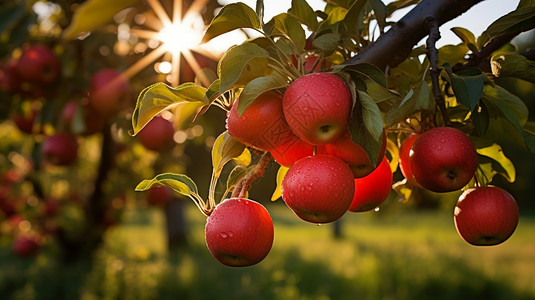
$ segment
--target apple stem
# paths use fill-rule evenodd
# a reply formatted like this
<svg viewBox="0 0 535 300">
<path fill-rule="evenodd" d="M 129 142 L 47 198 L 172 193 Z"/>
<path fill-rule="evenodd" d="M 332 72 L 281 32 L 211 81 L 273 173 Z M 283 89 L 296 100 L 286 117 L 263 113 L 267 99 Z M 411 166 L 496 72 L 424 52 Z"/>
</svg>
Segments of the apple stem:
<svg viewBox="0 0 535 300">
<path fill-rule="evenodd" d="M 232 193 L 231 198 L 245 198 L 247 193 L 251 186 L 254 181 L 255 180 L 263 176 L 265 169 L 270 161 L 272 157 L 269 152 L 265 152 L 261 157 L 258 163 L 252 168 L 250 170 L 245 176 L 238 181 Z"/>
<path fill-rule="evenodd" d="M 440 35 L 438 22 L 435 17 L 430 17 L 425 21 L 426 26 L 429 31 L 429 35 L 426 41 L 427 55 L 431 65 L 431 69 L 430 74 L 432 82 L 432 88 L 435 102 L 442 116 L 445 125 L 450 127 L 451 123 L 447 111 L 444 98 L 440 90 L 439 81 L 439 77 L 441 70 L 438 66 L 438 50 L 436 47 L 436 42 L 440 39 Z"/>
</svg>

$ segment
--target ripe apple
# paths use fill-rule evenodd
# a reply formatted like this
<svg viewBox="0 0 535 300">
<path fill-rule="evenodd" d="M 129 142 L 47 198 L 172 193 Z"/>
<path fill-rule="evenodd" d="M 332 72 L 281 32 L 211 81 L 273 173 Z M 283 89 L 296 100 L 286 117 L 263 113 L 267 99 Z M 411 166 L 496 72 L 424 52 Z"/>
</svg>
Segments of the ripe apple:
<svg viewBox="0 0 535 300">
<path fill-rule="evenodd" d="M 213 257 L 223 264 L 229 266 L 240 267 L 253 265 L 263 260 L 267 255 L 271 249 L 274 237 L 274 230 L 271 217 L 266 208 L 257 202 L 248 199 L 236 198 L 226 199 L 218 204 L 211 214 L 207 219 L 205 230 L 205 238 L 208 249 Z"/>
<path fill-rule="evenodd" d="M 75 162 L 77 156 L 78 146 L 78 142 L 75 136 L 67 133 L 57 133 L 45 139 L 42 145 L 42 150 L 43 156 L 46 161 L 56 165 L 62 165 L 60 166 L 70 165 Z"/>
<path fill-rule="evenodd" d="M 412 185 L 421 188 L 423 187 L 418 183 L 414 177 L 411 167 L 410 160 L 410 156 L 411 150 L 415 140 L 418 138 L 419 134 L 415 133 L 412 133 L 404 139 L 402 143 L 400 148 L 399 159 L 399 163 L 400 169 L 403 175 L 406 179 L 408 183 Z"/>
<path fill-rule="evenodd" d="M 34 127 L 36 123 L 38 111 L 39 110 L 33 109 L 28 113 L 22 113 L 18 114 L 13 117 L 13 121 L 19 130 L 27 134 L 32 134 L 34 131 Z"/>
<path fill-rule="evenodd" d="M 226 127 L 231 136 L 242 143 L 250 147 L 264 151 L 268 151 L 294 136 L 284 118 L 282 111 L 282 96 L 278 93 L 274 91 L 269 91 L 258 96 L 244 112 L 240 118 L 237 109 L 239 99 L 234 103 L 228 115 Z"/>
<path fill-rule="evenodd" d="M 352 106 L 352 97 L 349 89 L 343 80 L 334 74 L 324 73 L 312 73 L 301 77 L 292 82 L 284 93 L 282 105 L 284 116 L 290 128 L 299 138 L 308 143 L 316 145 L 332 143 L 341 136 L 347 128 L 349 118 Z"/>
<path fill-rule="evenodd" d="M 89 105 L 98 113 L 105 117 L 111 116 L 120 110 L 123 104 L 127 101 L 130 94 L 130 87 L 127 78 L 117 70 L 113 69 L 103 69 L 92 75 L 91 80 L 90 98 Z"/>
<path fill-rule="evenodd" d="M 352 172 L 348 165 L 340 159 L 333 156 L 325 155 L 316 155 L 303 158 L 290 167 L 282 182 L 282 197 L 286 204 L 298 217 L 306 221 L 314 223 L 328 223 L 336 220 L 343 216 L 350 206 L 354 196 L 355 188 L 354 177 Z"/>
<path fill-rule="evenodd" d="M 145 148 L 150 150 L 159 152 L 168 150 L 174 146 L 175 144 L 173 137 L 175 132 L 172 122 L 160 116 L 156 116 L 151 120 L 150 120 L 140 132 L 136 135 L 138 139 Z"/>
<path fill-rule="evenodd" d="M 469 137 L 463 132 L 457 129 L 450 127 L 436 127 L 422 133 L 414 142 L 410 157 L 410 162 L 412 171 L 417 182 L 426 189 L 436 192 L 446 192 L 458 190 L 465 186 L 473 177 L 478 165 L 478 158 L 476 150 Z"/>
<path fill-rule="evenodd" d="M 17 67 L 18 73 L 23 80 L 28 82 L 47 85 L 55 82 L 59 79 L 61 72 L 61 65 L 60 61 L 54 52 L 48 47 L 42 44 L 35 44 L 24 50 L 19 58 Z"/>
<path fill-rule="evenodd" d="M 484 246 L 500 244 L 509 238 L 515 230 L 519 219 L 519 209 L 517 204 L 512 195 L 500 188 L 495 186 L 469 188 L 460 197 L 454 211 L 454 220 L 456 228 L 460 236 L 467 242 L 473 245 Z"/>
<path fill-rule="evenodd" d="M 155 187 L 151 187 L 147 192 L 147 195 L 146 200 L 149 205 L 154 206 L 164 206 L 168 203 L 173 199 L 173 193 L 172 189 L 166 186 L 153 186 Z"/>
<path fill-rule="evenodd" d="M 28 234 L 29 235 L 20 235 L 15 238 L 13 246 L 13 250 L 15 254 L 21 257 L 26 258 L 32 257 L 36 255 L 39 251 L 41 247 L 41 242 L 40 238 L 36 235 L 32 235 Z"/>
<path fill-rule="evenodd" d="M 348 211 L 357 212 L 362 212 L 374 209 L 380 205 L 386 200 L 390 193 L 393 180 L 393 175 L 387 158 L 384 155 L 382 161 L 376 169 L 368 175 L 362 178 L 355 179 L 355 194 L 351 205 Z"/>
<path fill-rule="evenodd" d="M 355 178 L 361 178 L 368 175 L 381 163 L 386 151 L 386 135 L 383 131 L 381 150 L 374 168 L 365 150 L 358 144 L 352 141 L 350 132 L 347 129 L 342 136 L 332 143 L 324 145 L 328 154 L 339 158 L 348 163 L 352 170 Z"/>
<path fill-rule="evenodd" d="M 0 90 L 4 92 L 8 92 L 15 93 L 21 92 L 22 88 L 22 81 L 18 72 L 18 60 L 9 60 L 3 67 L 0 76 Z"/>
<path fill-rule="evenodd" d="M 288 167 L 292 166 L 295 162 L 304 157 L 313 155 L 314 150 L 314 146 L 303 141 L 296 136 L 292 133 L 287 139 L 277 145 L 274 149 L 270 150 L 272 156 L 276 162 L 283 166 Z M 317 147 L 320 149 L 323 149 L 322 145 Z"/>
</svg>

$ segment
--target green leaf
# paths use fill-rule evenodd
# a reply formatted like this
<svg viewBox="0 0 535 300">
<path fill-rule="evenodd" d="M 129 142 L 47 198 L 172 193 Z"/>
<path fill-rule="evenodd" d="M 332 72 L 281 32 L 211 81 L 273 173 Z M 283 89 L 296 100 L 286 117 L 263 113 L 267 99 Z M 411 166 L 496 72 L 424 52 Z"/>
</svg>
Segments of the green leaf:
<svg viewBox="0 0 535 300">
<path fill-rule="evenodd" d="M 348 11 L 348 9 L 341 7 L 336 7 L 330 11 L 326 19 L 320 22 L 317 32 L 321 32 L 325 30 L 331 29 L 336 26 L 339 22 L 344 20 Z"/>
<path fill-rule="evenodd" d="M 120 11 L 126 8 L 130 7 L 139 2 L 139 0 L 116 0 L 112 1 L 104 0 L 88 0 L 78 6 L 72 18 L 71 24 L 67 27 L 63 33 L 63 38 L 68 39 L 74 39 L 84 32 L 90 32 L 102 25 L 112 20 L 114 15 L 115 15 Z"/>
<path fill-rule="evenodd" d="M 280 166 L 279 170 L 277 171 L 276 180 L 276 187 L 274 192 L 272 195 L 271 199 L 272 201 L 276 201 L 278 199 L 282 196 L 282 182 L 285 176 L 289 169 L 288 167 Z"/>
<path fill-rule="evenodd" d="M 251 42 L 245 42 L 243 44 L 231 47 L 223 56 L 219 62 L 218 69 L 218 75 L 221 80 L 220 87 L 220 93 L 224 92 L 233 87 L 245 85 L 253 79 L 267 74 L 268 68 L 268 61 L 269 53 L 255 43 Z"/>
<path fill-rule="evenodd" d="M 380 31 L 383 32 L 385 27 L 386 27 L 386 22 L 387 10 L 385 4 L 380 0 L 369 0 L 369 4 L 370 3 L 375 14 L 376 19 L 380 28 Z"/>
<path fill-rule="evenodd" d="M 220 90 L 220 83 L 221 85 L 220 79 L 215 79 L 217 80 L 213 81 L 209 88 L 206 90 L 205 97 L 208 101 L 209 102 L 213 101 L 214 100 L 221 95 Z"/>
<path fill-rule="evenodd" d="M 390 90 L 375 82 L 370 80 L 365 80 L 366 85 L 367 87 L 366 91 L 375 103 L 388 102 L 396 102 L 401 100 L 400 96 L 396 91 Z"/>
<path fill-rule="evenodd" d="M 382 116 L 378 106 L 368 94 L 357 89 L 358 100 L 352 111 L 352 117 L 349 124 L 349 128 L 353 142 L 359 144 L 366 152 L 370 160 L 374 166 L 378 159 L 381 146 L 382 146 L 383 122 Z"/>
<path fill-rule="evenodd" d="M 527 122 L 528 118 L 529 111 L 526 105 L 520 98 L 503 88 L 499 86 L 494 87 L 490 85 L 485 85 L 484 90 L 483 97 L 489 101 L 501 107 L 506 107 L 508 112 L 509 112 L 513 115 L 510 117 L 515 119 L 521 127 Z"/>
<path fill-rule="evenodd" d="M 174 88 L 171 87 L 163 83 L 156 83 L 144 89 L 138 97 L 135 109 L 132 117 L 133 135 L 137 134 L 152 118 L 164 110 L 169 109 L 179 104 L 184 103 L 207 104 L 205 98 L 206 88 L 197 86 L 191 83 L 186 83 Z"/>
<path fill-rule="evenodd" d="M 514 165 L 510 159 L 506 157 L 500 145 L 495 143 L 487 147 L 477 148 L 477 153 L 484 156 L 488 157 L 495 161 L 499 165 L 491 164 L 492 168 L 491 168 L 493 175 L 498 174 L 502 175 L 510 182 L 514 182 L 516 178 L 516 171 Z"/>
<path fill-rule="evenodd" d="M 385 119 L 387 126 L 391 126 L 394 124 L 411 116 L 415 113 L 423 110 L 428 111 L 435 111 L 435 104 L 432 95 L 431 89 L 427 83 L 421 80 L 415 87 L 408 92 L 400 103 L 387 111 Z"/>
<path fill-rule="evenodd" d="M 358 34 L 359 32 L 360 23 L 362 22 L 362 17 L 361 12 L 368 0 L 355 0 L 351 5 L 345 17 L 344 18 L 344 23 L 350 32 L 354 34 Z"/>
<path fill-rule="evenodd" d="M 409 6 L 412 5 L 418 4 L 421 0 L 396 0 L 398 1 L 393 1 L 387 4 L 386 8 L 387 10 L 387 16 L 391 16 L 396 10 L 404 8 Z"/>
<path fill-rule="evenodd" d="M 514 77 L 522 79 L 530 82 L 535 83 L 535 62 L 527 59 L 525 56 L 514 53 L 508 53 L 510 54 L 505 54 L 494 56 L 491 61 L 491 66 L 493 75 L 497 77 Z"/>
<path fill-rule="evenodd" d="M 292 4 L 289 13 L 295 17 L 302 23 L 309 27 L 313 31 L 317 30 L 318 24 L 317 15 L 309 4 L 304 0 L 292 0 Z"/>
<path fill-rule="evenodd" d="M 447 64 L 454 65 L 458 63 L 466 61 L 465 57 L 469 49 L 467 45 L 463 44 L 457 45 L 445 45 L 438 49 L 438 65 L 442 65 Z"/>
<path fill-rule="evenodd" d="M 3 5 L 0 9 L 0 35 L 5 31 L 13 26 L 25 15 L 26 5 L 23 1 L 19 4 L 9 5 Z"/>
<path fill-rule="evenodd" d="M 499 36 L 511 33 L 520 33 L 535 28 L 535 7 L 531 6 L 523 6 L 525 7 L 520 7 L 513 11 L 501 17 L 492 23 L 481 35 L 478 40 L 478 45 L 480 49 L 489 41 Z"/>
<path fill-rule="evenodd" d="M 145 191 L 149 189 L 154 186 L 167 186 L 171 188 L 175 191 L 183 195 L 188 196 L 192 194 L 198 194 L 198 189 L 195 183 L 188 176 L 181 174 L 168 173 L 164 173 L 156 176 L 150 180 L 144 180 L 136 186 L 135 191 Z"/>
<path fill-rule="evenodd" d="M 226 131 L 219 135 L 212 147 L 212 161 L 214 176 L 219 179 L 224 166 L 231 160 L 238 157 L 243 153 L 246 148 L 243 144 L 237 141 L 232 137 Z"/>
<path fill-rule="evenodd" d="M 477 76 L 462 76 L 456 75 L 451 72 L 451 68 L 446 68 L 447 72 L 449 76 L 453 91 L 458 101 L 462 104 L 470 109 L 470 111 L 473 111 L 477 105 L 483 93 L 484 83 L 485 74 L 481 74 Z"/>
<path fill-rule="evenodd" d="M 316 47 L 322 50 L 327 51 L 332 51 L 336 49 L 340 42 L 341 38 L 341 37 L 340 33 L 335 32 L 333 33 L 326 33 L 318 36 L 314 39 L 313 44 Z"/>
<path fill-rule="evenodd" d="M 240 100 L 238 104 L 237 110 L 240 117 L 254 100 L 259 96 L 265 92 L 271 90 L 282 89 L 288 86 L 289 83 L 285 77 L 276 72 L 272 72 L 272 73 L 266 76 L 256 78 L 251 81 L 247 84 L 243 90 L 240 95 Z"/>
<path fill-rule="evenodd" d="M 282 35 L 286 37 L 292 42 L 293 46 L 294 53 L 298 54 L 302 52 L 305 46 L 306 40 L 305 32 L 301 25 L 296 18 L 291 15 L 287 13 L 282 13 L 273 17 L 265 26 L 265 32 L 271 36 L 275 36 Z"/>
<path fill-rule="evenodd" d="M 373 81 L 386 88 L 387 86 L 385 73 L 382 70 L 371 64 L 365 63 L 359 63 L 352 65 L 339 65 L 332 69 L 338 70 L 342 70 L 349 73 L 353 76 L 359 77 L 363 80 L 369 79 Z"/>
<path fill-rule="evenodd" d="M 468 30 L 464 28 L 460 27 L 454 27 L 450 29 L 462 40 L 462 41 L 473 53 L 477 53 L 478 51 L 476 44 L 476 40 L 474 34 Z"/>
<path fill-rule="evenodd" d="M 212 21 L 204 35 L 202 41 L 208 41 L 220 35 L 236 29 L 248 28 L 257 29 L 261 29 L 261 24 L 258 16 L 255 11 L 244 3 L 239 2 L 237 3 L 232 3 L 224 6 L 218 14 Z"/>
</svg>

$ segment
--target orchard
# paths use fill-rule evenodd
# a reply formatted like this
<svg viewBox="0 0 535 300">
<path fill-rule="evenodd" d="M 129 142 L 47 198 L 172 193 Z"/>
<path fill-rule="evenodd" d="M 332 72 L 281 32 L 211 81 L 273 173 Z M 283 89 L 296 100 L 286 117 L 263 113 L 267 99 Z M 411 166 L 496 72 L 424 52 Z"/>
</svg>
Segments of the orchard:
<svg viewBox="0 0 535 300">
<path fill-rule="evenodd" d="M 529 220 L 529 194 L 535 148 L 535 124 L 530 111 L 535 91 L 535 56 L 532 49 L 535 20 L 535 2 L 520 0 L 515 9 L 492 21 L 479 36 L 452 22 L 484 0 L 398 0 L 322 0 L 320 8 L 304 0 L 287 1 L 290 8 L 267 18 L 267 11 L 277 3 L 258 0 L 255 7 L 241 2 L 128 0 L 89 0 L 85 1 L 9 1 L 0 11 L 0 44 L 0 128 L 2 157 L 0 161 L 0 244 L 24 262 L 54 256 L 62 266 L 96 259 L 119 232 L 128 232 L 127 220 L 136 223 L 129 235 L 142 234 L 140 212 L 156 211 L 164 217 L 167 253 L 181 253 L 202 237 L 202 253 L 213 258 L 204 263 L 205 269 L 219 266 L 240 272 L 269 266 L 281 252 L 278 237 L 293 234 L 279 230 L 287 222 L 318 231 L 330 225 L 336 238 L 324 256 L 345 253 L 335 246 L 355 224 L 347 220 L 378 219 L 428 207 L 448 211 L 449 231 L 455 233 L 456 240 L 476 254 L 506 246 Z M 203 226 L 186 237 L 189 206 Z M 441 32 L 451 29 L 458 43 L 440 46 Z M 141 261 L 155 259 L 141 250 L 132 255 Z M 431 251 L 443 253 L 443 247 L 427 246 Z M 226 38 L 225 47 L 209 48 Z M 122 263 L 112 263 L 117 272 L 123 271 Z M 292 217 L 281 218 L 280 210 Z"/>
</svg>

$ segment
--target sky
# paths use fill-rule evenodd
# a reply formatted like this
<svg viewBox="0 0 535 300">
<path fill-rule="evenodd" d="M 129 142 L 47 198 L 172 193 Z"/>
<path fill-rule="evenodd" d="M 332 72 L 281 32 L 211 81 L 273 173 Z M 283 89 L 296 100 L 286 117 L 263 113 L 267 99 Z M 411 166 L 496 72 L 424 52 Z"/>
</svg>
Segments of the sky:
<svg viewBox="0 0 535 300">
<path fill-rule="evenodd" d="M 485 0 L 477 4 L 464 14 L 457 18 L 441 26 L 440 30 L 442 39 L 437 42 L 437 46 L 449 44 L 457 44 L 461 41 L 449 29 L 453 27 L 463 27 L 473 32 L 476 37 L 480 35 L 493 21 L 506 14 L 514 10 L 518 4 L 520 0 Z M 285 12 L 291 7 L 291 0 L 268 0 L 264 2 L 264 13 L 266 22 L 272 17 L 280 13 Z M 314 10 L 322 10 L 326 4 L 323 0 L 306 0 Z M 254 9 L 256 5 L 256 0 L 239 0 Z M 394 20 L 401 18 L 404 13 L 400 11 L 400 13 L 394 15 Z M 225 0 L 220 3 L 232 3 L 238 1 Z M 386 3 L 392 2 L 392 0 L 382 0 Z"/>
</svg>

